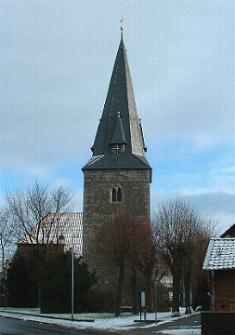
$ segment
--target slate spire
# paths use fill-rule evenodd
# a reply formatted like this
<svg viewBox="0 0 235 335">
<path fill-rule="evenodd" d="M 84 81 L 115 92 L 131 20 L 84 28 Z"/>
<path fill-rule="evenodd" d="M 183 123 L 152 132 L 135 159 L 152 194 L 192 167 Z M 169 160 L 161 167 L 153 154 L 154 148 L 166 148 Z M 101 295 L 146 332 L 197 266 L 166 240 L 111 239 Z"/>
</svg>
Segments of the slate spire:
<svg viewBox="0 0 235 335">
<path fill-rule="evenodd" d="M 110 142 L 110 144 L 126 144 L 125 134 L 123 126 L 123 124 L 120 113 L 119 111 L 118 114 L 117 119 L 115 124 L 112 138 Z"/>
<path fill-rule="evenodd" d="M 121 29 L 121 38 L 114 65 L 107 95 L 102 114 L 95 138 L 94 144 L 91 149 L 93 153 L 92 157 L 83 169 L 108 168 L 124 168 L 151 169 L 147 161 L 144 156 L 146 149 L 144 142 L 143 134 L 139 118 L 138 117 L 131 76 L 129 68 L 125 46 L 123 38 L 123 29 Z"/>
</svg>

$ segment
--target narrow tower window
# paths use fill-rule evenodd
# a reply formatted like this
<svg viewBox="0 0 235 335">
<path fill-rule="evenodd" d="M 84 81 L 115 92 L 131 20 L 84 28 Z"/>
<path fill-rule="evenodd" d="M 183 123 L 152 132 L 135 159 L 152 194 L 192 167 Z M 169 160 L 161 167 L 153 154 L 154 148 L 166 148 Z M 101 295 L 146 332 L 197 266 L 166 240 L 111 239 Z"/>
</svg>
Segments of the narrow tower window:
<svg viewBox="0 0 235 335">
<path fill-rule="evenodd" d="M 115 203 L 122 202 L 123 194 L 122 195 L 122 190 L 119 186 L 115 185 L 112 189 L 111 195 L 111 199 L 113 203 Z"/>
<path fill-rule="evenodd" d="M 121 202 L 122 200 L 122 191 L 120 187 L 119 187 L 117 191 L 117 202 Z"/>
</svg>

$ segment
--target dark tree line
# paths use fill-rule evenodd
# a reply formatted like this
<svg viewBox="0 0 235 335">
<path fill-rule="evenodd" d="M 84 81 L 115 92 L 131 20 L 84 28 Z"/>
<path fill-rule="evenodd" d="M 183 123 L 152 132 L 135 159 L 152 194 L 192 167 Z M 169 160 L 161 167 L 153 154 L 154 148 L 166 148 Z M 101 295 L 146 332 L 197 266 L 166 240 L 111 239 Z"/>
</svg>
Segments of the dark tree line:
<svg viewBox="0 0 235 335">
<path fill-rule="evenodd" d="M 161 206 L 157 212 L 153 224 L 153 230 L 157 252 L 162 258 L 164 262 L 168 267 L 173 278 L 173 297 L 172 310 L 175 315 L 179 314 L 180 298 L 182 292 L 186 300 L 185 301 L 186 313 L 190 313 L 190 293 L 193 287 L 197 287 L 202 265 L 202 263 L 212 230 L 211 223 L 204 220 L 198 214 L 195 209 L 181 200 L 177 199 L 166 203 Z"/>
<path fill-rule="evenodd" d="M 39 264 L 36 259 L 37 255 L 36 249 L 31 245 L 26 248 L 18 249 L 14 256 L 8 271 L 7 282 L 6 281 L 8 296 L 8 305 L 16 307 L 36 307 L 40 306 L 42 313 L 71 312 L 71 253 L 64 253 L 61 245 L 50 244 L 42 247 L 43 260 L 40 266 L 41 275 L 39 284 L 39 278 L 37 274 Z M 79 312 L 87 310 L 87 297 L 90 289 L 96 281 L 94 273 L 89 272 L 87 265 L 83 262 L 81 258 L 75 258 L 74 263 L 74 311 Z"/>
<path fill-rule="evenodd" d="M 160 283 L 162 276 L 170 272 L 173 278 L 173 294 L 172 311 L 176 316 L 179 311 L 179 307 L 182 303 L 182 295 L 185 301 L 186 313 L 190 313 L 190 295 L 197 290 L 198 283 L 200 282 L 202 261 L 205 253 L 211 232 L 211 228 L 210 224 L 201 218 L 194 208 L 178 199 L 161 205 L 158 210 L 152 223 L 146 222 L 121 215 L 103 224 L 97 232 L 95 249 L 98 263 L 101 258 L 104 266 L 110 265 L 110 269 L 117 273 L 115 288 L 115 316 L 120 315 L 122 302 L 125 296 L 124 283 L 127 278 L 131 283 L 131 292 L 133 313 L 137 312 L 139 303 L 139 291 L 143 289 L 146 293 L 147 306 L 149 310 L 153 310 L 153 292 L 154 282 Z"/>
<path fill-rule="evenodd" d="M 5 282 L 1 287 L 5 300 L 8 305 L 21 307 L 32 307 L 39 306 L 42 311 L 69 311 L 70 307 L 71 291 L 71 253 L 64 253 L 63 247 L 60 243 L 60 237 L 68 233 L 69 226 L 63 216 L 69 212 L 71 200 L 71 194 L 66 188 L 60 187 L 49 189 L 37 182 L 30 187 L 22 191 L 18 191 L 6 194 L 6 207 L 1 211 L 0 224 L 0 238 L 2 270 L 1 283 Z M 75 309 L 84 310 L 86 307 L 86 297 L 91 286 L 95 283 L 95 275 L 89 272 L 86 265 L 81 259 L 75 258 Z M 9 243 L 17 243 L 17 249 L 7 269 L 5 265 L 6 253 L 6 248 Z M 80 297 L 78 302 L 78 293 Z"/>
<path fill-rule="evenodd" d="M 204 295 L 206 288 L 206 278 L 201 272 L 201 267 L 208 241 L 211 234 L 211 227 L 192 207 L 181 200 L 177 199 L 163 204 L 159 208 L 152 223 L 123 214 L 117 215 L 106 221 L 97 229 L 94 246 L 94 258 L 97 258 L 97 265 L 106 271 L 115 273 L 115 286 L 111 292 L 101 292 L 109 301 L 114 291 L 114 305 L 115 315 L 120 315 L 121 309 L 126 293 L 125 282 L 130 282 L 130 294 L 133 312 L 137 313 L 139 305 L 139 292 L 143 289 L 146 293 L 148 310 L 153 310 L 153 289 L 156 281 L 158 285 L 163 275 L 170 272 L 173 278 L 173 300 L 172 309 L 174 313 L 178 314 L 182 295 L 184 295 L 186 310 L 190 313 L 190 293 L 193 291 L 195 301 L 200 301 L 198 295 Z M 2 272 L 1 279 L 1 289 L 5 290 L 5 270 L 6 251 L 16 241 L 20 242 L 18 246 L 31 251 L 24 253 L 24 258 L 18 250 L 12 260 L 8 274 L 9 301 L 12 305 L 14 296 L 14 304 L 21 305 L 25 299 L 28 305 L 35 305 L 35 301 L 42 307 L 46 296 L 48 301 L 56 301 L 60 295 L 65 302 L 64 309 L 68 311 L 69 301 L 64 298 L 68 296 L 69 284 L 65 282 L 69 276 L 69 254 L 58 252 L 60 235 L 66 234 L 67 224 L 61 222 L 62 213 L 66 213 L 70 210 L 71 193 L 64 188 L 48 189 L 37 182 L 24 191 L 18 191 L 14 193 L 8 193 L 6 199 L 6 207 L 1 211 L 0 220 L 0 239 Z M 85 298 L 95 279 L 81 260 L 76 260 L 76 271 L 84 271 L 86 280 L 79 282 L 80 309 L 94 308 L 95 298 L 99 306 L 98 290 L 93 291 L 94 297 Z M 55 279 L 55 273 L 61 267 L 60 273 Z M 59 295 L 57 288 L 64 283 Z M 90 305 L 85 303 L 86 299 L 90 300 Z M 203 293 L 200 286 L 204 287 Z"/>
</svg>

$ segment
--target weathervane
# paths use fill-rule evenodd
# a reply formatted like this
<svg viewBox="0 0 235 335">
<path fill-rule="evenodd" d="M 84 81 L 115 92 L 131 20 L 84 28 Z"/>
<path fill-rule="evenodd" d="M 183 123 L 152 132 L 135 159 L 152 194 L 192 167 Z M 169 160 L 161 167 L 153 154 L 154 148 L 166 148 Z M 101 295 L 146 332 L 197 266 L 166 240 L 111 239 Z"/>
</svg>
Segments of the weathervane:
<svg viewBox="0 0 235 335">
<path fill-rule="evenodd" d="M 121 34 L 123 34 L 124 28 L 124 19 L 123 16 L 120 20 L 120 28 Z"/>
</svg>

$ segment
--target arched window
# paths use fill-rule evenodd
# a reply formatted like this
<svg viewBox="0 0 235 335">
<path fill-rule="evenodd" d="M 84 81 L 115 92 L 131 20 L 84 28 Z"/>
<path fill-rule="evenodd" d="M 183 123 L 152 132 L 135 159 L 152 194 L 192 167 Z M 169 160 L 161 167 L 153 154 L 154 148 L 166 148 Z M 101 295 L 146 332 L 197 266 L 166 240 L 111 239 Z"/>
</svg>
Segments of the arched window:
<svg viewBox="0 0 235 335">
<path fill-rule="evenodd" d="M 117 185 L 116 185 L 114 186 L 113 186 L 111 194 L 111 201 L 114 203 L 122 202 L 123 196 L 121 187 Z"/>
<path fill-rule="evenodd" d="M 117 202 L 121 202 L 122 200 L 122 191 L 120 187 L 118 187 L 117 194 Z"/>
</svg>

